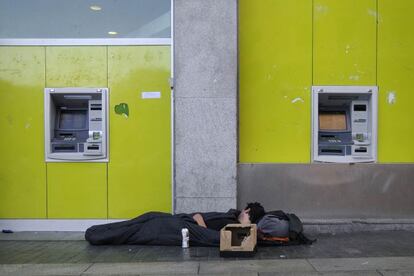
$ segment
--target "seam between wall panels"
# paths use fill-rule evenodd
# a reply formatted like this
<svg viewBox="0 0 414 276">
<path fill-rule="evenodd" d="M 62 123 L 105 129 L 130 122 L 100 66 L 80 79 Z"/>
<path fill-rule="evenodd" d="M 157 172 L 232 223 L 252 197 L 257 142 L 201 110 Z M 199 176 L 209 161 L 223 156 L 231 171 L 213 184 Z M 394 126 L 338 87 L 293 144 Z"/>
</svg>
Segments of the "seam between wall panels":
<svg viewBox="0 0 414 276">
<path fill-rule="evenodd" d="M 46 180 L 45 178 L 46 186 L 45 190 L 46 192 L 46 203 L 45 201 L 46 208 L 46 212 L 45 216 L 48 220 L 49 216 L 48 207 L 48 165 L 45 161 L 45 166 Z"/>
<path fill-rule="evenodd" d="M 378 1 L 380 0 L 376 0 L 376 16 L 375 20 L 376 26 L 375 24 L 376 36 L 375 52 L 376 50 L 375 57 L 375 81 L 377 88 L 377 104 L 376 102 L 377 108 L 376 113 L 377 121 L 375 126 L 377 130 L 376 131 L 376 145 L 373 146 L 376 147 L 376 157 L 374 163 L 378 164 L 379 162 L 380 164 L 379 155 L 379 112 L 380 90 L 378 76 L 378 58 L 379 54 L 378 49 L 379 49 L 378 45 L 379 37 L 378 39 L 379 31 L 379 6 Z"/>
<path fill-rule="evenodd" d="M 175 87 L 174 88 L 175 76 L 175 59 L 174 54 L 175 54 L 174 31 L 175 20 L 174 11 L 174 7 L 175 3 L 174 0 L 170 0 L 171 12 L 171 22 L 170 26 L 171 32 L 170 62 L 170 75 L 172 82 L 172 86 L 170 82 L 170 143 L 170 147 L 171 147 L 170 151 L 171 157 L 170 155 L 171 177 L 171 185 L 170 189 L 171 193 L 171 213 L 175 215 L 176 204 L 175 197 L 176 193 L 175 188 L 175 131 L 175 95 L 174 91 Z"/>
<path fill-rule="evenodd" d="M 379 26 L 379 13 L 378 0 L 376 0 L 376 19 L 375 17 L 376 23 L 376 62 L 375 66 L 376 72 L 375 71 L 376 80 L 376 84 L 378 87 L 379 82 L 378 81 L 378 41 L 379 41 L 378 37 L 379 31 L 378 32 Z"/>
<path fill-rule="evenodd" d="M 311 63 L 311 81 L 312 87 L 314 84 L 314 0 L 312 0 L 311 5 L 312 3 L 311 12 L 311 21 L 312 19 L 311 26 Z"/>
<path fill-rule="evenodd" d="M 49 209 L 48 202 L 48 164 L 45 160 L 46 155 L 43 159 L 45 163 L 45 181 L 46 187 L 45 185 L 46 199 L 45 205 L 46 209 L 46 213 L 45 216 L 47 220 L 49 218 L 49 214 L 48 207 Z M 44 89 L 47 85 L 47 75 L 46 77 L 47 71 L 47 47 L 43 47 L 44 49 L 44 63 L 45 61 L 44 68 Z M 45 155 L 45 150 L 46 152 L 45 145 L 45 120 L 45 116 L 44 111 L 45 113 L 45 108 L 43 105 L 43 119 L 42 117 L 43 125 L 43 154 Z M 42 100 L 44 106 L 44 90 L 42 94 Z"/>
<path fill-rule="evenodd" d="M 235 116 L 236 122 L 236 151 L 235 170 L 236 174 L 235 179 L 235 188 L 234 192 L 235 196 L 234 195 L 236 205 L 235 207 L 237 208 L 238 189 L 237 188 L 239 182 L 238 165 L 240 158 L 240 49 L 239 45 L 240 39 L 240 31 L 239 33 L 240 25 L 240 10 L 239 12 L 240 4 L 237 0 L 235 4 L 236 6 L 236 26 L 235 30 L 236 34 L 236 44 L 235 46 L 236 52 L 236 97 L 235 101 L 236 107 L 236 112 Z"/>
<path fill-rule="evenodd" d="M 108 220 L 109 216 L 109 172 L 110 152 L 110 141 L 109 137 L 110 133 L 109 127 L 107 129 L 107 139 L 108 143 L 107 144 L 107 148 L 108 162 L 106 162 L 106 213 L 106 217 Z M 106 46 L 106 52 L 107 82 L 108 93 L 107 98 L 107 104 L 108 108 L 106 116 L 107 116 L 106 121 L 107 119 L 107 126 L 109 126 L 110 117 L 110 102 L 109 104 L 110 99 L 109 78 L 109 46 Z"/>
<path fill-rule="evenodd" d="M 311 85 L 309 93 L 310 93 L 311 104 L 310 111 L 310 141 L 309 158 L 309 162 L 307 163 L 312 164 L 313 162 L 313 95 L 312 88 L 314 84 L 314 0 L 312 0 L 311 3 L 311 55 Z"/>
</svg>

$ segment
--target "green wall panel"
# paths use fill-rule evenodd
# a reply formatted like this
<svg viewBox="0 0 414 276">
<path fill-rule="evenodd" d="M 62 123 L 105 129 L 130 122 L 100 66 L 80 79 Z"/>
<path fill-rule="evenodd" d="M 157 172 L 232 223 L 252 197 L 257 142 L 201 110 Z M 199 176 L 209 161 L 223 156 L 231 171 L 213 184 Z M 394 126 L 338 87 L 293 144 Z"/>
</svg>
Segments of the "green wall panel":
<svg viewBox="0 0 414 276">
<path fill-rule="evenodd" d="M 171 212 L 171 161 L 170 90 L 169 86 L 170 68 L 170 46 L 143 46 L 123 47 L 108 47 L 108 53 L 110 100 L 110 162 L 108 168 L 108 197 L 109 218 L 130 218 L 148 211 L 158 211 Z M 161 91 L 161 99 L 142 99 L 140 94 L 144 91 Z M 128 105 L 129 116 L 114 111 Z"/>
<path fill-rule="evenodd" d="M 239 162 L 266 162 L 301 163 L 310 161 L 310 131 L 311 127 L 310 108 L 310 93 L 312 81 L 312 0 L 264 0 L 260 1 L 242 0 L 239 4 L 239 64 L 240 68 L 239 85 L 240 100 L 239 105 Z"/>
<path fill-rule="evenodd" d="M 107 47 L 101 46 L 79 46 L 65 47 L 60 46 L 56 47 L 46 47 L 46 83 L 47 87 L 107 87 Z"/>
<path fill-rule="evenodd" d="M 46 169 L 44 161 L 43 130 L 43 91 L 45 80 L 45 49 L 41 47 L 4 47 L 0 48 L 0 169 L 0 218 L 46 218 Z"/>
<path fill-rule="evenodd" d="M 414 148 L 413 144 L 414 130 L 414 111 L 413 107 L 414 99 L 414 37 L 413 33 L 414 23 L 413 10 L 414 12 L 414 1 L 410 0 L 380 0 L 378 3 L 379 18 L 378 35 L 378 71 L 379 99 L 379 118 L 378 157 L 380 162 L 414 162 Z"/>
<path fill-rule="evenodd" d="M 48 193 L 48 218 L 107 218 L 107 165 L 103 163 L 48 163 L 47 173 Z"/>
<path fill-rule="evenodd" d="M 314 6 L 313 10 L 314 14 L 313 61 L 314 59 L 313 68 L 314 68 L 313 81 L 314 85 L 376 85 L 376 79 L 376 0 L 314 0 Z"/>
<path fill-rule="evenodd" d="M 95 163 L 47 163 L 48 184 L 48 218 L 105 218 L 107 215 L 107 164 L 103 163 L 99 164 Z M 46 87 L 108 87 L 107 74 L 107 47 L 99 46 L 77 46 L 73 47 L 46 47 Z"/>
</svg>

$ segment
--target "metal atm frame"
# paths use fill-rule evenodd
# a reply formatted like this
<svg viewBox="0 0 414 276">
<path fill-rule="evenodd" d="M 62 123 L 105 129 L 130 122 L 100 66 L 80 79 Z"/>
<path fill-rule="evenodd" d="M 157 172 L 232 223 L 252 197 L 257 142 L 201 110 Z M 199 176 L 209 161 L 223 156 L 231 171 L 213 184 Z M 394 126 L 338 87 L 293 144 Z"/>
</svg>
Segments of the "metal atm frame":
<svg viewBox="0 0 414 276">
<path fill-rule="evenodd" d="M 312 162 L 341 163 L 352 163 L 377 162 L 377 123 L 378 101 L 378 86 L 312 86 L 312 135 L 311 140 L 312 150 L 312 154 L 311 158 Z M 329 140 L 333 148 L 338 147 L 343 147 L 344 152 L 337 154 L 321 154 L 320 149 L 324 147 L 329 147 L 320 143 L 320 132 L 326 134 L 324 130 L 319 130 L 319 119 L 320 109 L 319 105 L 320 101 L 319 96 L 323 94 L 326 99 L 326 97 L 335 99 L 346 99 L 341 102 L 347 101 L 349 110 L 346 110 L 343 104 L 343 111 L 338 108 L 336 109 L 346 117 L 347 130 L 343 131 L 339 130 L 331 133 L 335 133 L 333 140 Z M 359 128 L 359 120 L 366 121 L 368 126 L 366 139 L 364 140 L 365 144 L 359 141 L 360 138 L 355 139 L 353 130 L 357 129 L 358 133 L 362 132 Z M 355 106 L 363 105 L 366 104 L 366 118 L 360 118 L 359 113 Z M 351 133 L 352 145 L 334 144 L 343 142 L 342 138 L 349 137 L 349 132 Z M 332 107 L 331 111 L 335 111 L 335 104 L 324 106 L 328 108 Z M 359 153 L 363 149 L 365 153 Z M 357 123 L 353 127 L 354 121 Z M 351 100 L 348 98 L 356 98 Z M 358 134 L 357 137 L 362 137 Z"/>
<path fill-rule="evenodd" d="M 109 88 L 92 88 L 67 87 L 63 88 L 44 88 L 44 112 L 45 142 L 45 162 L 109 162 L 109 116 L 108 112 L 109 108 Z M 56 106 L 52 98 L 55 95 L 70 99 L 83 99 L 88 100 L 88 108 L 70 108 L 65 110 L 87 111 L 86 117 L 87 123 L 86 128 L 78 129 L 84 132 L 88 131 L 88 137 L 93 136 L 92 142 L 85 141 L 82 152 L 59 152 L 53 152 L 52 147 L 54 132 L 58 129 L 57 124 L 60 124 L 59 116 L 63 116 Z M 98 105 L 101 110 L 100 125 L 95 124 L 99 121 L 94 122 L 89 118 L 92 112 L 99 112 L 94 106 Z M 96 153 L 85 148 L 88 145 L 95 147 L 100 146 L 100 152 Z M 95 95 L 101 95 L 101 101 L 94 100 Z M 94 131 L 96 126 L 100 126 L 101 129 Z M 99 139 L 94 136 L 98 134 Z M 103 132 L 99 135 L 100 130 Z"/>
</svg>

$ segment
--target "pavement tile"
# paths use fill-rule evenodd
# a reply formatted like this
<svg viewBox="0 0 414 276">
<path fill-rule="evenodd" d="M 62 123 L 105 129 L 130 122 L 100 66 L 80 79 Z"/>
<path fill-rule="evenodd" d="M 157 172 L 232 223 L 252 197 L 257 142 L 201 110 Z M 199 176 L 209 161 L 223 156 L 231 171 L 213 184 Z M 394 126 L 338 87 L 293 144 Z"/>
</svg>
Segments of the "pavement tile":
<svg viewBox="0 0 414 276">
<path fill-rule="evenodd" d="M 139 263 L 95 263 L 86 271 L 81 275 L 135 275 L 139 274 L 140 275 L 144 274 L 159 275 L 165 274 L 169 275 L 180 274 L 197 274 L 199 266 L 199 262 L 141 262 Z"/>
<path fill-rule="evenodd" d="M 376 271 L 340 271 L 338 272 L 333 272 L 321 273 L 322 276 L 348 276 L 352 275 L 359 276 L 382 276 Z"/>
<path fill-rule="evenodd" d="M 317 272 L 263 272 L 258 274 L 260 275 L 258 276 L 320 276 L 321 274 Z"/>
<path fill-rule="evenodd" d="M 356 276 L 381 276 L 381 274 L 380 274 L 375 271 L 354 271 L 348 272 L 342 271 L 340 272 L 330 272 L 326 273 L 316 272 L 285 272 L 271 273 L 273 272 L 267 273 L 260 273 L 259 276 L 351 276 L 349 275 Z"/>
<path fill-rule="evenodd" d="M 224 259 L 219 257 L 219 249 L 215 247 L 208 248 L 194 247 L 184 250 L 180 247 L 127 245 L 121 246 L 91 246 L 84 240 L 75 240 L 76 236 L 80 237 L 79 232 L 68 236 L 66 232 L 50 232 L 50 238 L 40 232 L 17 232 L 13 234 L 0 234 L 0 263 L 6 264 L 41 263 L 106 263 L 150 262 L 159 261 L 163 262 L 202 261 L 221 261 L 226 262 L 239 259 Z M 378 257 L 399 257 L 414 256 L 414 237 L 413 232 L 403 231 L 382 231 L 378 233 L 348 233 L 333 235 L 320 235 L 317 242 L 311 245 L 293 246 L 260 247 L 256 255 L 249 260 L 296 259 L 331 258 L 355 258 Z M 28 240 L 16 240 L 19 238 Z M 14 239 L 11 235 L 16 235 Z M 51 240 L 42 240 L 47 238 Z"/>
<path fill-rule="evenodd" d="M 1 265 L 0 266 L 0 275 L 5 275 L 10 273 L 14 273 L 22 269 L 23 266 L 27 266 L 24 264 L 6 264 L 8 265 L 3 264 Z"/>
<path fill-rule="evenodd" d="M 27 231 L 20 232 L 9 233 L 11 234 L 0 233 L 0 240 L 19 241 L 60 241 L 64 240 L 73 241 L 81 241 L 85 240 L 84 236 L 84 232 L 78 232 L 58 231 L 60 232 L 54 231 L 41 231 L 37 232 Z"/>
<path fill-rule="evenodd" d="M 386 270 L 379 270 L 378 272 L 383 276 L 414 276 L 414 271 L 404 271 Z"/>
<path fill-rule="evenodd" d="M 259 276 L 259 274 L 255 272 L 249 272 L 245 273 L 230 273 L 208 274 L 202 274 L 202 276 Z M 192 276 L 199 275 L 201 274 L 183 274 L 181 275 Z M 168 276 L 172 274 L 170 274 L 160 274 L 157 276 Z M 149 276 L 152 274 L 141 274 L 138 276 Z"/>
<path fill-rule="evenodd" d="M 315 271 L 313 268 L 306 260 L 297 259 L 295 260 L 255 260 L 233 261 L 219 262 L 215 261 L 207 262 L 201 262 L 200 267 L 199 274 L 217 273 L 232 273 L 255 272 L 278 272 L 301 271 L 308 271 L 310 272 Z"/>
<path fill-rule="evenodd" d="M 414 271 L 414 257 L 371 257 L 369 258 L 340 258 L 318 259 L 309 259 L 309 261 L 316 270 L 320 272 L 339 271 L 352 271 L 387 270 L 393 270 Z"/>
<path fill-rule="evenodd" d="M 44 276 L 51 275 L 79 275 L 88 268 L 92 264 L 10 264 L 8 265 L 0 265 L 0 275 L 40 275 Z"/>
</svg>

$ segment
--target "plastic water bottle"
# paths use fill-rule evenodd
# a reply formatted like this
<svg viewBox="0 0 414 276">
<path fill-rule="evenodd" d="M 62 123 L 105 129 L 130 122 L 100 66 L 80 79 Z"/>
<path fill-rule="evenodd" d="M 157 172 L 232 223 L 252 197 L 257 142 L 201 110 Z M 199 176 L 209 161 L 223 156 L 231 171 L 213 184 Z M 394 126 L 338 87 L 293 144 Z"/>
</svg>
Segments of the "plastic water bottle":
<svg viewBox="0 0 414 276">
<path fill-rule="evenodd" d="M 181 231 L 182 235 L 182 248 L 188 248 L 189 246 L 189 230 L 187 228 L 183 228 Z"/>
</svg>

